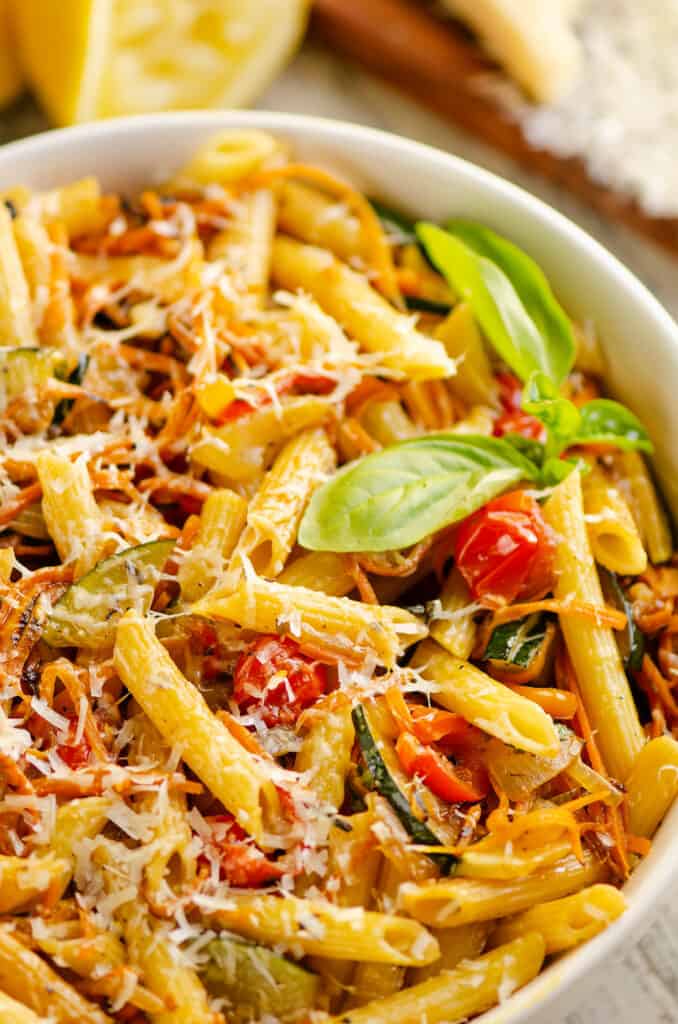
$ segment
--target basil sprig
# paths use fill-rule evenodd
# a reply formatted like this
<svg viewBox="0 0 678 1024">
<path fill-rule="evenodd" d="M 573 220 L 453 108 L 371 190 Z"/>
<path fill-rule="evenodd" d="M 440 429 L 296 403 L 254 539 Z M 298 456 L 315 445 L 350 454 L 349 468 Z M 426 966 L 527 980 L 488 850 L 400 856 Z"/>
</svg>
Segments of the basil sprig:
<svg viewBox="0 0 678 1024">
<path fill-rule="evenodd" d="M 529 256 L 512 243 L 483 226 L 468 221 L 452 220 L 446 230 L 428 222 L 419 222 L 416 226 L 417 236 L 428 257 L 457 294 L 468 302 L 486 338 L 504 361 L 524 382 L 535 372 L 541 372 L 558 384 L 562 383 L 572 367 L 575 354 L 575 343 L 569 319 L 556 300 L 543 272 Z"/>
<path fill-rule="evenodd" d="M 472 435 L 463 436 L 441 432 L 404 441 L 367 456 L 343 468 L 314 494 L 300 526 L 299 541 L 305 549 L 341 552 L 398 550 L 410 546 L 446 526 L 463 519 L 493 498 L 524 480 L 538 480 L 538 467 L 506 440 Z"/>
<path fill-rule="evenodd" d="M 528 382 L 523 392 L 522 409 L 540 420 L 546 426 L 547 438 L 540 460 L 532 447 L 530 454 L 534 461 L 541 465 L 543 483 L 555 483 L 564 478 L 578 461 L 560 458 L 564 450 L 583 444 L 609 444 L 621 449 L 653 452 L 653 446 L 642 424 L 632 412 L 619 403 L 608 399 L 594 399 L 577 408 L 570 400 L 562 396 L 553 382 L 543 374 L 535 372 Z"/>
</svg>

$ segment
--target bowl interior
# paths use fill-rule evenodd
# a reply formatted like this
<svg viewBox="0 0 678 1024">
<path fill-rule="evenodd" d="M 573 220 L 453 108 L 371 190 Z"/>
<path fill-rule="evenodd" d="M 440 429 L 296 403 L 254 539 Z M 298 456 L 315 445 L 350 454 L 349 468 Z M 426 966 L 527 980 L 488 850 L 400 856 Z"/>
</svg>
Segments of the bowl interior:
<svg viewBox="0 0 678 1024">
<path fill-rule="evenodd" d="M 655 467 L 670 506 L 678 516 L 678 448 L 667 440 L 678 435 L 678 404 L 673 397 L 678 376 L 678 328 L 644 286 L 612 256 L 571 222 L 528 194 L 489 173 L 436 150 L 370 129 L 318 119 L 260 112 L 217 112 L 151 116 L 99 123 L 35 137 L 0 149 L 0 187 L 22 184 L 45 189 L 94 173 L 106 188 L 125 192 L 167 179 L 211 133 L 233 127 L 258 127 L 288 139 L 299 159 L 323 164 L 346 176 L 359 187 L 412 214 L 440 221 L 455 214 L 483 221 L 525 248 L 540 263 L 565 307 L 576 319 L 592 321 L 599 333 L 608 366 L 607 382 L 610 392 L 633 409 L 644 421 L 656 445 Z M 485 1023 L 547 1022 L 556 999 L 563 1015 L 581 999 L 583 983 L 591 984 L 591 969 L 625 941 L 636 937 L 649 923 L 658 900 L 678 872 L 672 863 L 671 844 L 678 841 L 678 805 L 660 828 L 652 853 L 626 886 L 631 908 L 619 921 L 587 946 L 553 965 L 508 1003 L 482 1017 Z"/>
</svg>

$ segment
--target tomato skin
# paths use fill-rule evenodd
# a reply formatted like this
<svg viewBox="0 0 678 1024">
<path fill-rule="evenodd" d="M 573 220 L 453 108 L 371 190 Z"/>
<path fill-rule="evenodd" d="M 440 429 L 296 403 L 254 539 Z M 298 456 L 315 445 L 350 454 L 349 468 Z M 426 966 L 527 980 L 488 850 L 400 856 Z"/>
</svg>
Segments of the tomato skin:
<svg viewBox="0 0 678 1024">
<path fill-rule="evenodd" d="M 301 711 L 313 704 L 327 690 L 327 670 L 325 666 L 303 654 L 295 640 L 289 637 L 280 638 L 274 635 L 258 637 L 249 650 L 240 655 L 235 669 L 233 696 L 242 711 L 253 709 L 260 710 L 264 721 L 269 727 L 282 724 L 293 725 Z"/>
<path fill-rule="evenodd" d="M 522 491 L 514 491 L 493 500 L 463 522 L 456 532 L 454 546 L 455 563 L 470 588 L 472 599 L 492 604 L 511 602 L 518 598 L 525 599 L 549 589 L 551 584 L 555 541 L 536 500 Z"/>
<path fill-rule="evenodd" d="M 475 802 L 484 798 L 488 790 L 488 783 L 480 771 L 475 771 L 452 765 L 444 756 L 432 747 L 423 745 L 412 733 L 402 732 L 398 738 L 396 745 L 396 752 L 404 770 L 410 777 L 419 776 L 427 787 L 439 798 L 449 803 Z"/>
<path fill-rule="evenodd" d="M 91 747 L 85 735 L 84 734 L 78 743 L 74 743 L 74 740 L 77 728 L 77 720 L 71 716 L 70 721 L 68 740 L 65 743 L 57 745 L 56 751 L 61 760 L 73 770 L 88 766 L 91 751 Z"/>
<path fill-rule="evenodd" d="M 523 385 L 517 376 L 509 372 L 497 374 L 496 379 L 499 390 L 499 398 L 505 412 L 518 412 L 521 408 Z"/>
<path fill-rule="evenodd" d="M 285 870 L 266 857 L 248 838 L 247 834 L 230 814 L 210 816 L 207 820 L 212 828 L 213 837 L 210 843 L 219 855 L 221 863 L 221 877 L 231 885 L 237 887 L 255 888 L 281 877 Z"/>
<path fill-rule="evenodd" d="M 447 753 L 475 742 L 481 737 L 482 733 L 459 714 L 434 708 L 417 705 L 410 705 L 410 711 L 413 721 L 413 731 L 417 739 L 425 744 L 436 743 L 438 748 Z"/>
<path fill-rule="evenodd" d="M 493 437 L 503 437 L 508 434 L 517 434 L 528 439 L 546 443 L 547 433 L 544 424 L 532 415 L 519 411 L 504 412 L 495 420 L 493 428 Z"/>
</svg>

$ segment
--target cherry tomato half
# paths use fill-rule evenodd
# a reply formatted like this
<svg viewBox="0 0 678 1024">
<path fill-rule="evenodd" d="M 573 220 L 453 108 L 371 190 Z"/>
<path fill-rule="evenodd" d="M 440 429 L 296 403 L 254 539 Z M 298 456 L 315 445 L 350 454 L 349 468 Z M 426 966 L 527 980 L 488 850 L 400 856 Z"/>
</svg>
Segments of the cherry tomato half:
<svg viewBox="0 0 678 1024">
<path fill-rule="evenodd" d="M 506 372 L 497 375 L 496 379 L 499 390 L 499 398 L 505 412 L 515 412 L 520 411 L 521 407 L 523 386 L 520 380 L 513 374 Z"/>
<path fill-rule="evenodd" d="M 396 744 L 396 752 L 403 769 L 409 777 L 418 776 L 427 787 L 439 798 L 450 803 L 474 802 L 483 799 L 488 790 L 487 778 L 481 770 L 467 768 L 459 765 L 454 765 L 432 747 L 423 745 L 411 732 L 401 732 Z"/>
<path fill-rule="evenodd" d="M 74 716 L 69 716 L 69 732 L 66 742 L 57 746 L 56 751 L 58 755 L 73 771 L 86 766 L 89 762 L 91 748 L 87 738 L 83 735 L 76 744 L 75 737 L 77 729 L 77 720 Z"/>
<path fill-rule="evenodd" d="M 494 422 L 493 433 L 495 437 L 503 437 L 508 434 L 517 434 L 523 437 L 545 443 L 547 436 L 546 428 L 542 422 L 530 414 L 518 411 L 502 413 Z"/>
<path fill-rule="evenodd" d="M 221 869 L 220 876 L 232 886 L 254 888 L 280 878 L 285 871 L 281 866 L 270 860 L 252 843 L 247 834 L 230 815 L 215 815 L 207 819 L 212 829 L 211 847 L 218 853 Z"/>
<path fill-rule="evenodd" d="M 555 545 L 553 535 L 544 520 L 537 501 L 522 491 L 511 492 L 491 501 L 461 524 L 455 535 L 454 553 L 457 566 L 469 587 L 473 598 L 489 604 L 512 602 L 518 598 L 525 599 L 548 590 L 552 581 L 552 570 Z"/>
<path fill-rule="evenodd" d="M 266 636 L 259 637 L 250 648 L 240 656 L 235 669 L 233 696 L 241 710 L 257 709 L 261 711 L 264 722 L 269 726 L 294 723 L 303 709 L 310 706 L 327 690 L 327 670 L 325 666 L 303 654 L 295 641 L 289 637 Z"/>
</svg>

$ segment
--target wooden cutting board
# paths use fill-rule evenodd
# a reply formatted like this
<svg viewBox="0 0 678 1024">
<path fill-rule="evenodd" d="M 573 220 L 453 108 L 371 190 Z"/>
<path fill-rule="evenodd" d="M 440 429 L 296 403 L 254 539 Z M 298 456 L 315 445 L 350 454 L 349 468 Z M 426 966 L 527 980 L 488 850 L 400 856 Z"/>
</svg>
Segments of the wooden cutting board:
<svg viewBox="0 0 678 1024">
<path fill-rule="evenodd" d="M 519 125 L 479 87 L 479 77 L 494 68 L 462 26 L 436 18 L 414 0 L 315 0 L 312 19 L 313 33 L 333 50 L 351 58 L 473 135 L 513 158 L 528 170 L 538 173 L 584 200 L 606 218 L 627 225 L 678 255 L 678 218 L 654 218 L 644 213 L 636 202 L 591 180 L 581 159 L 561 158 L 550 151 L 536 149 L 527 142 Z"/>
</svg>

